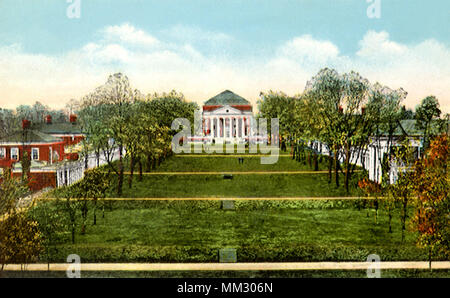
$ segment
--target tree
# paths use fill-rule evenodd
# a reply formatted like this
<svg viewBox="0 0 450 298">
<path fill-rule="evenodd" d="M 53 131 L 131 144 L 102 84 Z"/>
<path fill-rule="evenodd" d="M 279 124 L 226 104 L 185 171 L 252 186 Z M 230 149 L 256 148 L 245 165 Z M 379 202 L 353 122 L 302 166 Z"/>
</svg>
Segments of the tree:
<svg viewBox="0 0 450 298">
<path fill-rule="evenodd" d="M 325 141 L 330 149 L 330 155 L 333 155 L 334 162 L 336 187 L 339 187 L 339 156 L 342 132 L 342 107 L 340 103 L 343 96 L 343 91 L 344 87 L 342 78 L 335 70 L 326 68 L 319 71 L 319 73 L 307 82 L 304 93 L 311 110 L 316 112 L 309 114 L 312 119 L 305 119 L 309 124 L 313 121 L 319 121 L 324 129 L 320 136 L 319 140 Z"/>
<path fill-rule="evenodd" d="M 418 245 L 428 249 L 430 268 L 433 254 L 439 252 L 445 254 L 448 258 L 450 254 L 450 224 L 449 220 L 450 202 L 450 193 L 448 165 L 450 164 L 450 158 L 448 142 L 448 136 L 444 134 L 435 138 L 430 144 L 429 148 L 426 152 L 424 157 L 416 162 L 414 167 L 413 186 L 414 192 L 417 196 L 417 202 L 413 222 L 414 230 L 419 231 Z"/>
<path fill-rule="evenodd" d="M 22 175 L 22 180 L 25 184 L 26 181 L 27 183 L 30 176 L 31 161 L 29 155 L 27 151 L 23 151 L 22 157 L 21 157 Z"/>
<path fill-rule="evenodd" d="M 420 105 L 416 109 L 416 128 L 424 130 L 424 149 L 428 148 L 429 143 L 431 126 L 433 119 L 440 117 L 441 111 L 439 107 L 439 102 L 435 96 L 428 96 L 422 100 Z"/>
<path fill-rule="evenodd" d="M 53 253 L 58 253 L 57 244 L 63 240 L 64 236 L 65 225 L 64 222 L 64 215 L 61 210 L 60 205 L 54 202 L 40 202 L 30 210 L 30 217 L 38 223 L 38 227 L 41 234 L 42 239 L 42 243 L 44 247 L 45 251 L 45 256 L 48 263 L 48 268 L 50 262 L 52 258 Z"/>
<path fill-rule="evenodd" d="M 413 110 L 408 108 L 407 108 L 403 105 L 401 108 L 401 120 L 411 120 L 415 118 L 415 114 Z"/>
<path fill-rule="evenodd" d="M 258 118 L 264 118 L 268 120 L 267 124 L 268 128 L 267 129 L 271 131 L 270 123 L 270 119 L 276 118 L 279 119 L 279 134 L 282 140 L 292 139 L 295 130 L 295 126 L 293 124 L 294 120 L 295 102 L 295 98 L 287 96 L 284 92 L 275 92 L 271 90 L 267 93 L 261 92 L 260 94 L 260 98 L 257 103 L 259 113 Z"/>
<path fill-rule="evenodd" d="M 323 69 L 307 83 L 304 94 L 306 105 L 310 107 L 304 110 L 306 124 L 314 128 L 304 131 L 311 133 L 313 137 L 327 144 L 333 155 L 334 161 L 336 187 L 339 187 L 339 173 L 340 167 L 339 154 L 344 153 L 345 185 L 347 192 L 349 191 L 349 183 L 351 176 L 355 169 L 355 161 L 351 164 L 353 157 L 359 158 L 361 151 L 369 141 L 369 136 L 372 130 L 374 118 L 372 114 L 376 110 L 372 108 L 371 98 L 367 96 L 369 92 L 369 81 L 354 71 L 341 75 L 334 70 L 326 68 Z"/>
<path fill-rule="evenodd" d="M 412 166 L 414 163 L 416 154 L 410 144 L 410 139 L 406 139 L 398 146 L 394 147 L 392 164 L 395 168 L 397 173 L 397 177 L 393 183 L 386 186 L 389 192 L 393 197 L 395 202 L 401 203 L 401 214 L 400 216 L 402 229 L 402 241 L 404 241 L 406 228 L 406 221 L 408 216 L 407 212 L 408 204 L 412 198 L 413 192 Z M 388 180 L 387 178 L 382 180 Z"/>
<path fill-rule="evenodd" d="M 37 222 L 33 221 L 28 217 L 26 212 L 19 209 L 17 204 L 19 199 L 27 193 L 27 188 L 22 182 L 11 177 L 10 170 L 4 170 L 3 181 L 0 185 L 0 262 L 3 266 L 8 263 L 17 263 L 26 264 L 36 259 L 42 250 L 42 241 Z"/>
<path fill-rule="evenodd" d="M 97 205 L 98 200 L 104 198 L 107 190 L 109 187 L 109 181 L 107 175 L 99 169 L 96 168 L 86 171 L 83 180 L 74 185 L 78 189 L 78 193 L 82 194 L 83 201 L 83 205 L 82 210 L 83 216 L 83 220 L 82 233 L 86 232 L 85 231 L 85 227 L 87 215 L 87 205 L 88 201 L 93 200 L 93 225 L 96 225 L 97 219 L 96 215 Z"/>
<path fill-rule="evenodd" d="M 371 88 L 369 94 L 370 109 L 373 120 L 374 127 L 372 131 L 372 138 L 375 145 L 375 157 L 382 166 L 382 173 L 389 173 L 389 164 L 387 161 L 391 161 L 391 150 L 388 150 L 386 157 L 383 151 L 383 147 L 391 148 L 394 140 L 394 133 L 401 119 L 401 102 L 407 97 L 407 92 L 401 88 L 393 90 L 376 82 Z M 381 145 L 382 139 L 386 142 L 385 146 Z M 378 182 L 380 177 L 375 177 Z"/>
<path fill-rule="evenodd" d="M 375 209 L 375 224 L 377 224 L 378 216 L 379 203 L 379 199 L 378 199 L 381 193 L 381 190 L 380 185 L 372 181 L 371 181 L 366 178 L 364 178 L 357 183 L 359 187 L 364 193 L 367 197 L 371 197 L 375 198 L 369 201 L 371 206 Z M 366 215 L 369 216 L 369 214 Z"/>
<path fill-rule="evenodd" d="M 113 75 L 110 75 L 106 83 L 102 86 L 98 87 L 90 97 L 96 105 L 101 105 L 101 110 L 103 114 L 101 119 L 102 123 L 102 129 L 96 133 L 103 133 L 100 136 L 103 145 L 108 147 L 103 153 L 110 155 L 112 150 L 118 148 L 119 159 L 116 167 L 108 157 L 107 161 L 110 168 L 118 176 L 117 193 L 120 198 L 122 191 L 124 172 L 124 138 L 126 126 L 131 124 L 127 120 L 131 105 L 136 101 L 136 96 L 137 92 L 131 88 L 128 78 L 120 72 Z"/>
<path fill-rule="evenodd" d="M 59 189 L 55 192 L 56 202 L 55 204 L 58 206 L 58 210 L 62 210 L 61 211 L 63 215 L 64 226 L 70 230 L 71 236 L 71 240 L 72 244 L 76 244 L 75 243 L 76 230 L 79 219 L 78 211 L 82 208 L 82 204 L 80 202 L 77 198 L 80 194 L 76 190 L 74 187 L 75 184 L 70 186 L 65 186 Z"/>
</svg>

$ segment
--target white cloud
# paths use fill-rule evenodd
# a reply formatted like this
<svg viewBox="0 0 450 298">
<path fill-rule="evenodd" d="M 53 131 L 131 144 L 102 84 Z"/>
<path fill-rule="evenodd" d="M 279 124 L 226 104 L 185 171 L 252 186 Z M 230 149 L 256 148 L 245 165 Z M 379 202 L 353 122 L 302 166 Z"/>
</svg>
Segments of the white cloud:
<svg viewBox="0 0 450 298">
<path fill-rule="evenodd" d="M 450 85 L 450 48 L 433 39 L 410 45 L 399 43 L 391 40 L 387 32 L 368 31 L 359 43 L 359 50 L 352 56 L 340 55 L 337 46 L 328 41 L 316 40 L 308 35 L 295 38 L 280 46 L 278 50 L 278 56 L 269 61 L 266 65 L 280 73 L 285 71 L 285 77 L 292 87 L 292 77 L 306 78 L 300 84 L 304 87 L 304 83 L 322 67 L 332 67 L 341 72 L 347 72 L 353 69 L 366 77 L 373 83 L 377 81 L 392 88 L 404 88 L 409 94 L 404 103 L 409 107 L 414 107 L 425 97 L 432 94 L 437 96 L 444 111 L 450 112 L 450 99 L 447 90 Z"/>
<path fill-rule="evenodd" d="M 260 91 L 281 90 L 289 94 L 301 93 L 306 82 L 322 67 L 334 67 L 340 72 L 354 70 L 359 72 L 373 83 L 377 81 L 393 88 L 402 87 L 410 93 L 405 103 L 412 108 L 425 96 L 432 94 L 437 96 L 444 111 L 450 112 L 450 98 L 446 91 L 450 83 L 450 48 L 436 40 L 429 39 L 417 44 L 403 44 L 391 40 L 388 33 L 369 31 L 361 38 L 358 51 L 353 55 L 343 56 L 338 47 L 330 41 L 316 39 L 310 35 L 299 36 L 280 44 L 269 58 L 256 55 L 232 56 L 215 51 L 204 51 L 205 47 L 231 48 L 241 42 L 226 34 L 202 30 L 198 28 L 178 26 L 152 34 L 127 24 L 102 28 L 98 39 L 70 52 L 55 56 L 27 53 L 18 45 L 0 47 L 0 106 L 9 107 L 38 100 L 55 107 L 60 107 L 71 98 L 79 98 L 104 82 L 110 73 L 122 71 L 130 78 L 132 85 L 145 93 L 161 92 L 176 89 L 200 104 L 208 98 L 225 89 L 231 89 L 255 103 Z"/>
<path fill-rule="evenodd" d="M 279 55 L 287 57 L 295 60 L 299 63 L 307 65 L 323 65 L 330 61 L 337 58 L 339 54 L 339 49 L 332 42 L 328 41 L 318 40 L 314 39 L 311 35 L 302 35 L 304 36 L 297 37 L 289 41 L 285 44 L 280 47 L 278 51 Z"/>
<path fill-rule="evenodd" d="M 221 32 L 215 32 L 201 29 L 201 28 L 193 26 L 176 25 L 166 30 L 161 31 L 163 34 L 177 40 L 184 42 L 193 43 L 197 42 L 222 43 L 226 43 L 231 42 L 235 39 L 229 35 Z"/>
<path fill-rule="evenodd" d="M 368 31 L 364 37 L 359 43 L 360 48 L 356 55 L 362 58 L 370 60 L 378 60 L 378 58 L 384 59 L 387 58 L 397 58 L 403 55 L 408 51 L 407 47 L 398 43 L 389 40 L 389 35 L 386 31 L 378 32 L 372 31 Z"/>
<path fill-rule="evenodd" d="M 126 24 L 112 26 L 108 26 L 101 31 L 106 41 L 120 41 L 127 44 L 134 45 L 149 47 L 156 47 L 160 45 L 160 41 L 154 37 L 148 34 L 142 30 L 140 30 L 129 24 L 125 23 Z"/>
</svg>

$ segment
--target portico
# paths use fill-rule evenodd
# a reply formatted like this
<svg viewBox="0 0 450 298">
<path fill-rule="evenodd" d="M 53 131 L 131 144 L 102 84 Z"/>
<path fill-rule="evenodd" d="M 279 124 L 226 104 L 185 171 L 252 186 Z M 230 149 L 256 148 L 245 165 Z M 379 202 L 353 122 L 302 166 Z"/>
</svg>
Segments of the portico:
<svg viewBox="0 0 450 298">
<path fill-rule="evenodd" d="M 202 117 L 203 123 L 203 134 L 207 141 L 213 143 L 243 143 L 248 142 L 249 138 L 253 133 L 251 122 L 253 117 L 252 108 L 248 101 L 230 91 L 227 90 L 207 101 L 203 107 L 203 113 Z"/>
</svg>

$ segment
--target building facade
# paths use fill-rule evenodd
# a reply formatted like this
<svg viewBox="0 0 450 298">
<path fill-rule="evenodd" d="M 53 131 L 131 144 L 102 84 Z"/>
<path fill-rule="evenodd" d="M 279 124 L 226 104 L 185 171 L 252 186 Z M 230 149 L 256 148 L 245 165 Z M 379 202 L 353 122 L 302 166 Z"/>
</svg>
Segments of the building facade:
<svg viewBox="0 0 450 298">
<path fill-rule="evenodd" d="M 234 93 L 228 90 L 227 90 L 211 98 L 204 103 L 202 112 L 203 132 L 203 140 L 208 143 L 247 143 L 253 139 L 254 131 L 252 128 L 253 114 L 253 108 L 249 101 Z"/>
<path fill-rule="evenodd" d="M 47 187 L 54 187 L 58 186 L 57 179 L 57 173 L 62 164 L 75 163 L 79 158 L 79 154 L 72 149 L 82 141 L 84 137 L 74 115 L 70 115 L 70 122 L 60 123 L 53 123 L 50 116 L 46 116 L 44 123 L 33 124 L 27 120 L 23 120 L 22 125 L 22 129 L 13 134 L 0 139 L 0 171 L 5 168 L 10 168 L 12 176 L 18 177 L 22 176 L 22 166 L 21 162 L 26 151 L 30 159 L 29 184 L 30 189 L 34 191 Z"/>
</svg>

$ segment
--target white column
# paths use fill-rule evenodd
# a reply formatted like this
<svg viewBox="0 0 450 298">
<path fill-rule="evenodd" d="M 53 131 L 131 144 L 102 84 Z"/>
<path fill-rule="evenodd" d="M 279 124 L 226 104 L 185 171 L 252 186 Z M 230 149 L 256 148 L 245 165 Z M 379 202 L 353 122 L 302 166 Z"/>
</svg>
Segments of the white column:
<svg viewBox="0 0 450 298">
<path fill-rule="evenodd" d="M 216 124 L 215 132 L 215 136 L 216 138 L 219 137 L 219 122 L 218 117 L 215 117 L 215 126 Z"/>
<path fill-rule="evenodd" d="M 207 118 L 209 119 L 209 135 L 207 136 L 211 137 L 212 135 L 213 130 L 212 119 L 211 117 Z"/>
<path fill-rule="evenodd" d="M 234 122 L 237 120 L 233 117 L 231 117 L 231 137 L 235 138 L 234 137 L 234 132 L 235 134 L 234 127 Z"/>
</svg>

